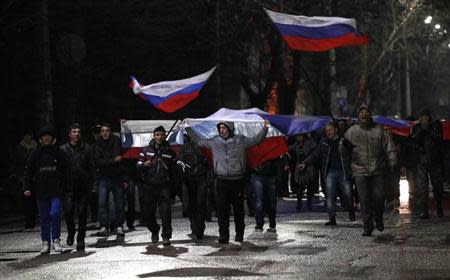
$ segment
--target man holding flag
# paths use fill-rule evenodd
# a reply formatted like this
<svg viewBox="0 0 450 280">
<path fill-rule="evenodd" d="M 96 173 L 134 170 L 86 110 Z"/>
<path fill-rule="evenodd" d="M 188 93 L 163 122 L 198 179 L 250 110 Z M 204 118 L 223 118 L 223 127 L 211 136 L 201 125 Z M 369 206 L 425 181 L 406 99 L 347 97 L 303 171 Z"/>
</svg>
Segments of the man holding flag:
<svg viewBox="0 0 450 280">
<path fill-rule="evenodd" d="M 244 220 L 243 189 L 245 184 L 244 180 L 246 171 L 246 149 L 258 144 L 263 141 L 268 131 L 270 123 L 266 120 L 262 129 L 255 137 L 248 137 L 234 134 L 234 123 L 230 122 L 220 122 L 216 125 L 219 133 L 220 134 L 210 139 L 201 140 L 190 127 L 186 127 L 186 131 L 191 138 L 198 146 L 212 149 L 214 171 L 217 177 L 218 211 L 219 237 L 219 243 L 226 244 L 229 242 L 229 227 L 230 203 L 233 207 L 236 234 L 235 241 L 239 242 L 243 241 L 245 225 Z"/>
</svg>

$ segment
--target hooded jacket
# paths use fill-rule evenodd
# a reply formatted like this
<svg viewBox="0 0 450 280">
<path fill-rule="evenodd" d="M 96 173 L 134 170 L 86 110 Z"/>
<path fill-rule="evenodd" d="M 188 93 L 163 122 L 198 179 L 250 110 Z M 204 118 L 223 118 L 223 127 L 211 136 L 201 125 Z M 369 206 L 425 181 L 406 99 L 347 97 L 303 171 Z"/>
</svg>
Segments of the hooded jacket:
<svg viewBox="0 0 450 280">
<path fill-rule="evenodd" d="M 347 146 L 351 151 L 352 164 L 351 164 L 353 176 L 371 176 L 383 174 L 388 167 L 394 167 L 397 163 L 397 152 L 391 136 L 388 132 L 378 125 L 377 125 L 372 122 L 366 126 L 360 123 L 348 129 L 345 134 L 345 138 Z"/>
<path fill-rule="evenodd" d="M 427 128 L 418 122 L 412 129 L 411 139 L 414 146 L 414 150 L 417 155 L 416 164 L 428 165 L 441 165 L 443 158 L 443 148 L 442 150 L 443 142 L 443 132 L 442 125 L 439 121 L 435 121 L 430 123 L 430 124 Z"/>
<path fill-rule="evenodd" d="M 191 128 L 186 128 L 186 131 L 191 138 L 198 146 L 208 148 L 212 150 L 213 158 L 213 166 L 216 176 L 221 179 L 230 180 L 237 180 L 243 178 L 247 170 L 246 157 L 246 149 L 262 142 L 267 134 L 268 128 L 264 126 L 262 130 L 255 137 L 248 137 L 241 135 L 236 135 L 235 132 L 234 123 L 230 122 L 219 122 L 216 127 L 219 131 L 219 125 L 223 124 L 227 126 L 230 132 L 229 136 L 225 138 L 219 135 L 216 136 L 210 139 L 201 139 L 195 134 Z"/>
</svg>

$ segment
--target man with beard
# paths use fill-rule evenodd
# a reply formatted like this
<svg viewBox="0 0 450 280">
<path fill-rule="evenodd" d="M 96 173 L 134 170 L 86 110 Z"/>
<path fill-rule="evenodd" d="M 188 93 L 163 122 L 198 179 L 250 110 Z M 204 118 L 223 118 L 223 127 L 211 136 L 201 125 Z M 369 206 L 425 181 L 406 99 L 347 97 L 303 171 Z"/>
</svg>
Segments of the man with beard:
<svg viewBox="0 0 450 280">
<path fill-rule="evenodd" d="M 374 220 L 376 225 L 376 229 L 380 232 L 384 230 L 383 216 L 384 204 L 384 178 L 389 168 L 393 168 L 397 163 L 397 153 L 390 134 L 381 127 L 373 123 L 371 113 L 369 109 L 366 105 L 361 105 L 358 110 L 358 123 L 347 130 L 345 137 L 347 144 L 351 150 L 351 156 L 352 160 L 351 165 L 352 171 L 359 196 L 361 212 L 364 224 L 363 236 L 371 236 L 374 229 Z"/>
</svg>

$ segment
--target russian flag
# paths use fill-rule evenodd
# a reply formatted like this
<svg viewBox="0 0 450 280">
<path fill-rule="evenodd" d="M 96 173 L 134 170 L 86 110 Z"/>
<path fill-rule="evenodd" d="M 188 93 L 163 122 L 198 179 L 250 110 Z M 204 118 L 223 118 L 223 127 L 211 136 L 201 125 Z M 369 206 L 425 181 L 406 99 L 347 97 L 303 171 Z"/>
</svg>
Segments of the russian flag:
<svg viewBox="0 0 450 280">
<path fill-rule="evenodd" d="M 144 86 L 142 86 L 132 75 L 130 86 L 133 90 L 133 92 L 149 102 L 157 108 L 165 112 L 173 112 L 185 106 L 198 96 L 200 91 L 215 69 L 215 67 L 207 72 L 190 78 L 173 81 L 165 81 Z"/>
<path fill-rule="evenodd" d="M 368 38 L 360 33 L 356 27 L 356 22 L 354 19 L 337 17 L 313 17 L 299 16 L 275 12 L 265 9 L 265 10 L 275 25 L 290 48 L 295 50 L 317 52 L 328 51 L 339 47 L 357 45 L 363 45 L 368 42 Z"/>
</svg>

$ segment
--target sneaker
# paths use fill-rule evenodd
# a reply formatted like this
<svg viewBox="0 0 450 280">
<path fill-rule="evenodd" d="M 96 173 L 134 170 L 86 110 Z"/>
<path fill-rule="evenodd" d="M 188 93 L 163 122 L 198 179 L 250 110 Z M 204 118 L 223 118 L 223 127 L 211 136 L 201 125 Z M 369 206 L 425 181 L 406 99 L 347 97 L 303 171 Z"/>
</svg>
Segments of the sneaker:
<svg viewBox="0 0 450 280">
<path fill-rule="evenodd" d="M 47 241 L 43 241 L 42 243 L 42 247 L 40 251 L 41 256 L 42 255 L 51 253 L 50 252 L 50 249 L 49 242 Z"/>
<path fill-rule="evenodd" d="M 117 237 L 124 237 L 125 235 L 125 234 L 122 227 L 117 227 L 116 232 Z"/>
<path fill-rule="evenodd" d="M 77 240 L 76 251 L 80 252 L 81 251 L 85 251 L 85 244 L 84 240 L 79 240 L 78 242 Z"/>
<path fill-rule="evenodd" d="M 256 225 L 255 228 L 255 232 L 262 232 L 263 230 L 263 225 Z"/>
<path fill-rule="evenodd" d="M 269 230 L 274 231 L 272 230 L 276 230 L 276 222 L 274 218 L 272 218 L 271 220 L 270 218 L 269 225 Z"/>
<path fill-rule="evenodd" d="M 171 244 L 170 239 L 168 238 L 163 238 L 163 246 L 170 246 Z"/>
<path fill-rule="evenodd" d="M 68 236 L 66 240 L 66 244 L 69 246 L 72 246 L 74 243 L 74 235 L 76 234 L 72 233 L 68 233 Z"/>
<path fill-rule="evenodd" d="M 102 227 L 98 233 L 97 231 L 97 235 L 100 236 L 107 236 L 108 234 L 108 229 L 107 231 L 106 227 Z"/>
<path fill-rule="evenodd" d="M 372 236 L 372 232 L 367 230 L 364 230 L 362 234 L 362 236 L 363 236 L 367 237 Z"/>
<path fill-rule="evenodd" d="M 377 223 L 376 228 L 379 232 L 383 232 L 384 230 L 384 225 L 382 224 L 378 224 Z"/>
<path fill-rule="evenodd" d="M 63 251 L 62 248 L 60 241 L 60 239 L 55 239 L 53 242 L 53 247 L 55 252 L 59 252 L 59 253 Z"/>
</svg>

